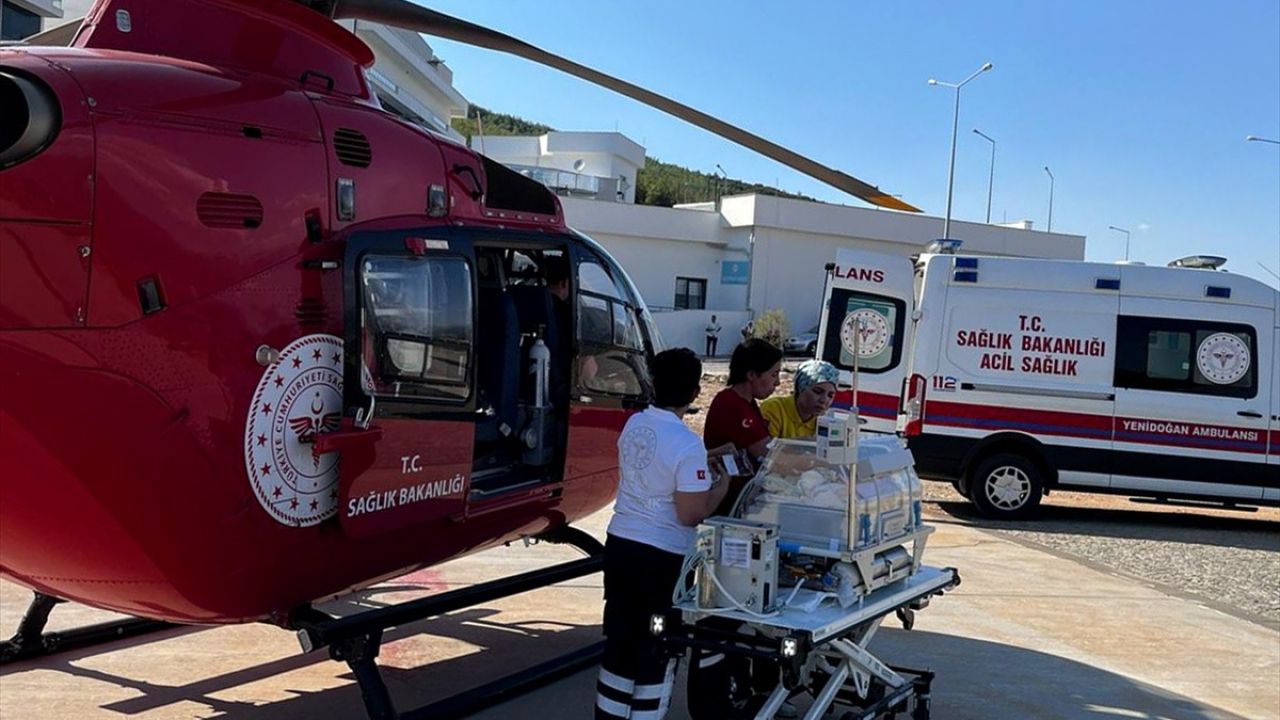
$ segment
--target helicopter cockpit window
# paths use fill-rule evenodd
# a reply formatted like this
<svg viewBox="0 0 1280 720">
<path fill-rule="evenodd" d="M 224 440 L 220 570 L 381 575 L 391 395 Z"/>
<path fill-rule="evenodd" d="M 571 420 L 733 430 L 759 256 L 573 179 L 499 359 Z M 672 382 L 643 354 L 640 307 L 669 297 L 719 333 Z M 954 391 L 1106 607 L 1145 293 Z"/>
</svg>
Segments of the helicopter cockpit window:
<svg viewBox="0 0 1280 720">
<path fill-rule="evenodd" d="M 364 357 L 374 392 L 380 396 L 440 399 L 464 402 L 470 395 L 470 367 L 473 345 L 471 276 L 465 259 L 451 257 L 373 256 L 365 256 L 362 264 Z"/>
<path fill-rule="evenodd" d="M 648 384 L 647 366 L 637 309 L 629 300 L 629 295 L 611 277 L 605 267 L 593 260 L 586 260 L 578 264 L 579 293 L 578 298 L 580 359 L 578 376 L 580 385 L 591 391 L 630 397 L 640 397 L 646 395 Z"/>
</svg>

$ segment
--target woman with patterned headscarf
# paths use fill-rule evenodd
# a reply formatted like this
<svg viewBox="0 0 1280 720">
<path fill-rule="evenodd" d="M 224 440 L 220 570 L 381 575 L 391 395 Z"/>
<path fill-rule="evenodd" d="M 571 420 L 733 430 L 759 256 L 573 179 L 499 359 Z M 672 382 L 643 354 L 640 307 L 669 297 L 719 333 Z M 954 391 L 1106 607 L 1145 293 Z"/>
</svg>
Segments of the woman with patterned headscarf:
<svg viewBox="0 0 1280 720">
<path fill-rule="evenodd" d="M 816 419 L 831 407 L 836 391 L 839 373 L 836 367 L 827 362 L 815 359 L 806 361 L 796 370 L 794 380 L 794 394 L 790 396 L 774 396 L 760 403 L 760 410 L 765 419 L 771 436 L 781 438 L 810 438 L 816 435 Z"/>
</svg>

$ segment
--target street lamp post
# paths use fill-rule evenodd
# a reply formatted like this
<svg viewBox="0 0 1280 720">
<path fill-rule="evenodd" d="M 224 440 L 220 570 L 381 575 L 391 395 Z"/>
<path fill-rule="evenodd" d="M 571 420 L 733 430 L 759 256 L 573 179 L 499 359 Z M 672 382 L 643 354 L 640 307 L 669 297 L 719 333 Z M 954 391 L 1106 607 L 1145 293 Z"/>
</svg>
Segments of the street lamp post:
<svg viewBox="0 0 1280 720">
<path fill-rule="evenodd" d="M 1126 237 L 1125 252 L 1124 259 L 1126 262 L 1129 260 L 1130 232 L 1129 230 L 1111 225 L 1108 229 L 1123 233 Z"/>
<path fill-rule="evenodd" d="M 994 174 L 994 166 L 996 143 L 994 139 L 974 127 L 973 132 L 990 142 L 991 146 L 991 154 L 990 169 L 986 223 L 990 225 L 990 220 Z"/>
<path fill-rule="evenodd" d="M 1052 227 L 1052 219 L 1053 199 L 1055 178 L 1047 165 L 1043 168 L 1050 178 L 1051 183 L 1050 186 L 1047 231 L 1051 233 Z"/>
<path fill-rule="evenodd" d="M 953 129 L 948 177 L 947 200 L 943 234 L 944 238 L 949 238 L 949 230 L 952 202 L 954 171 L 955 157 L 958 127 L 958 118 L 960 98 L 960 89 L 979 75 L 989 70 L 993 67 L 992 63 L 988 62 L 961 82 L 957 83 L 949 83 L 932 79 L 927 80 L 931 84 L 955 89 L 955 106 L 953 118 Z"/>
<path fill-rule="evenodd" d="M 1245 138 L 1246 142 L 1251 141 L 1263 142 L 1268 143 L 1280 145 L 1280 140 L 1269 139 L 1260 137 L 1258 136 L 1250 135 Z"/>
</svg>

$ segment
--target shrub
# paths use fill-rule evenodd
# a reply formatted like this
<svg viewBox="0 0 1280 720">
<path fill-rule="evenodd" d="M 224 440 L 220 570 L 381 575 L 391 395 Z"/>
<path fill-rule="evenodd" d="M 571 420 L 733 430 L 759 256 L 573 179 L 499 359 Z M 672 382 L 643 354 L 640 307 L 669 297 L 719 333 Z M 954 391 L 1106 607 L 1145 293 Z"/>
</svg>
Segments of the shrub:
<svg viewBox="0 0 1280 720">
<path fill-rule="evenodd" d="M 786 339 L 789 335 L 789 326 L 784 314 L 780 309 L 771 309 L 763 312 L 754 320 L 753 329 L 754 336 L 765 340 L 777 347 L 782 348 Z"/>
</svg>

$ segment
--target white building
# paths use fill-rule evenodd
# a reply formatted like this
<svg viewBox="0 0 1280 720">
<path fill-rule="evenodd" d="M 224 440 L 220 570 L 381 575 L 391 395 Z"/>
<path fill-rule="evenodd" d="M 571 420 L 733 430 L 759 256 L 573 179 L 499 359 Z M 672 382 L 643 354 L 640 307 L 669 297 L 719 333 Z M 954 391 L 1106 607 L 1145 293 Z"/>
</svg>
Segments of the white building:
<svg viewBox="0 0 1280 720">
<path fill-rule="evenodd" d="M 453 73 L 418 33 L 364 21 L 347 20 L 340 23 L 353 32 L 371 48 L 375 56 L 375 66 L 366 73 L 384 108 L 415 123 L 452 137 L 460 143 L 465 139 L 450 127 L 451 117 L 466 115 L 469 105 L 465 98 L 453 87 Z"/>
<path fill-rule="evenodd" d="M 0 0 L 0 41 L 18 41 L 60 23 L 64 13 L 63 0 Z"/>
<path fill-rule="evenodd" d="M 834 261 L 836 248 L 852 246 L 906 256 L 921 252 L 926 243 L 942 236 L 942 218 L 749 194 L 723 198 L 718 209 L 711 203 L 691 207 L 659 208 L 563 197 L 567 223 L 602 243 L 627 270 L 650 307 L 668 345 L 701 348 L 705 326 L 713 313 L 726 331 L 721 334 L 721 351 L 732 349 L 738 329 L 752 317 L 769 308 L 783 311 L 793 333 L 807 330 L 818 323 L 826 264 Z M 952 237 L 963 240 L 966 253 L 1083 260 L 1085 237 L 952 220 Z"/>
<path fill-rule="evenodd" d="M 642 146 L 617 132 L 549 132 L 539 136 L 473 136 L 470 144 L 473 149 L 547 185 L 562 195 L 589 197 L 596 199 L 633 203 L 635 198 L 636 175 L 645 162 L 645 151 Z"/>
<path fill-rule="evenodd" d="M 827 263 L 834 261 L 836 248 L 852 246 L 906 256 L 921 252 L 926 243 L 942 236 L 942 218 L 750 194 L 722 198 L 720 202 L 670 208 L 634 205 L 634 177 L 644 162 L 644 148 L 618 133 L 552 132 L 537 137 L 473 137 L 470 146 L 495 160 L 547 184 L 560 195 L 568 223 L 602 243 L 627 270 L 652 311 L 667 344 L 702 349 L 705 327 L 713 314 L 722 328 L 720 350 L 728 352 L 737 341 L 739 329 L 762 310 L 781 309 L 793 332 L 802 332 L 817 324 Z M 965 252 L 1064 259 L 1083 259 L 1085 237 L 1032 231 L 1029 222 L 997 226 L 952 220 L 952 237 L 963 240 Z M 620 177 L 626 184 L 615 189 L 611 183 Z"/>
</svg>

